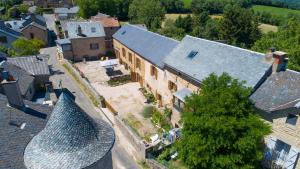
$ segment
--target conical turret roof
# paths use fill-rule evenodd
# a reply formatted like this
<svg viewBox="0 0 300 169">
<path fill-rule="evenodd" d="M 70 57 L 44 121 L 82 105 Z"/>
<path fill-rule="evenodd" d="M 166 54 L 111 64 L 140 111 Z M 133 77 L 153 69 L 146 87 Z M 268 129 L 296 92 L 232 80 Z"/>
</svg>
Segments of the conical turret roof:
<svg viewBox="0 0 300 169">
<path fill-rule="evenodd" d="M 79 168 L 84 168 L 89 166 L 96 162 L 106 155 L 111 149 L 115 140 L 114 130 L 105 122 L 101 120 L 95 120 L 88 116 L 74 101 L 69 95 L 63 92 L 60 97 L 45 128 L 39 134 L 35 136 L 27 146 L 24 155 L 24 161 L 27 168 L 32 169 L 40 168 L 47 169 L 61 168 L 59 169 L 70 168 L 74 169 Z"/>
</svg>

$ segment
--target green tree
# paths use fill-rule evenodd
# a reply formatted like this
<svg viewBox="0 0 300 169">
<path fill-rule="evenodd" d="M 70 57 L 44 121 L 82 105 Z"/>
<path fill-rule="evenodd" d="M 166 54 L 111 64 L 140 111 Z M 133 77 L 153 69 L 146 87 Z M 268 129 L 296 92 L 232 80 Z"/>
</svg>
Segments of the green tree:
<svg viewBox="0 0 300 169">
<path fill-rule="evenodd" d="M 255 169 L 259 163 L 263 156 L 263 137 L 270 133 L 270 127 L 260 119 L 254 110 L 251 103 L 248 98 L 251 92 L 251 88 L 243 87 L 244 83 L 232 78 L 227 74 L 223 74 L 218 77 L 214 73 L 203 81 L 201 91 L 191 96 L 186 99 L 186 105 L 182 115 L 183 125 L 183 136 L 180 140 L 177 145 L 179 156 L 189 168 L 194 169 Z"/>
<path fill-rule="evenodd" d="M 44 46 L 45 46 L 44 42 L 40 40 L 36 39 L 34 39 L 28 40 L 24 38 L 20 38 L 12 43 L 13 49 L 16 51 L 11 55 L 15 56 L 19 56 L 34 55 L 39 54 L 39 50 Z"/>
<path fill-rule="evenodd" d="M 192 19 L 191 15 L 186 15 L 188 16 L 184 17 L 179 16 L 175 21 L 175 23 L 174 23 L 177 28 L 181 28 L 187 33 L 191 32 L 193 28 L 192 29 L 193 23 L 193 17 Z"/>
<path fill-rule="evenodd" d="M 97 12 L 97 5 L 95 0 L 76 0 L 76 3 L 79 7 L 80 8 L 78 14 L 76 14 L 80 17 L 85 18 L 89 18 L 91 16 L 95 15 Z"/>
<path fill-rule="evenodd" d="M 179 13 L 184 11 L 184 4 L 182 0 L 161 0 L 161 2 L 164 7 L 168 13 Z"/>
<path fill-rule="evenodd" d="M 242 8 L 240 6 L 236 5 L 228 5 L 225 10 L 223 19 L 221 20 L 220 29 L 220 36 L 230 44 L 246 47 L 251 47 L 255 41 L 259 39 L 261 35 L 261 33 L 258 27 L 258 22 L 257 18 L 255 18 L 252 11 L 248 9 Z"/>
<path fill-rule="evenodd" d="M 281 27 L 278 32 L 274 33 L 275 32 L 271 32 L 263 36 L 260 40 L 256 41 L 256 42 L 252 48 L 253 50 L 265 53 L 270 47 L 274 47 L 278 50 L 282 50 L 288 53 L 289 57 L 289 62 L 288 67 L 293 70 L 300 71 L 300 23 L 295 19 L 290 19 L 288 22 L 287 26 Z"/>
<path fill-rule="evenodd" d="M 122 20 L 126 20 L 128 19 L 129 5 L 131 4 L 132 0 L 115 0 L 116 17 L 118 17 L 118 19 Z"/>
<path fill-rule="evenodd" d="M 28 13 L 29 6 L 25 4 L 21 4 L 18 6 L 18 10 L 22 13 Z"/>
<path fill-rule="evenodd" d="M 164 26 L 163 28 L 159 30 L 159 33 L 163 35 L 174 39 L 181 40 L 185 35 L 185 30 L 181 28 L 176 27 L 173 20 L 169 19 L 168 18 L 165 22 Z"/>
<path fill-rule="evenodd" d="M 150 30 L 154 30 L 161 27 L 161 24 L 165 17 L 165 10 L 162 6 L 160 1 L 156 0 L 133 0 L 129 7 L 129 17 L 131 22 L 134 23 L 142 23 L 146 25 Z"/>
</svg>

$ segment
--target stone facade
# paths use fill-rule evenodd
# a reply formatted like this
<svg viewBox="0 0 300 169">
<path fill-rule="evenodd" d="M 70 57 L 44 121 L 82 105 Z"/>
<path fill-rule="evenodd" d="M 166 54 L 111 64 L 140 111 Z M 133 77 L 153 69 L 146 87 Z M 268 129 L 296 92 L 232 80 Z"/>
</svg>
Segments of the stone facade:
<svg viewBox="0 0 300 169">
<path fill-rule="evenodd" d="M 76 61 L 80 61 L 83 60 L 84 57 L 86 57 L 90 59 L 98 59 L 101 55 L 105 55 L 106 53 L 105 42 L 105 38 L 103 37 L 98 37 L 96 38 L 85 38 L 71 39 L 72 46 L 73 52 L 74 57 Z M 90 46 L 92 44 L 98 44 L 99 48 L 97 49 L 91 49 Z"/>
<path fill-rule="evenodd" d="M 37 39 L 42 40 L 45 44 L 46 46 L 48 43 L 48 30 L 46 28 L 44 29 L 38 27 L 33 25 L 29 25 L 22 30 L 22 34 L 25 38 L 30 39 Z"/>
</svg>

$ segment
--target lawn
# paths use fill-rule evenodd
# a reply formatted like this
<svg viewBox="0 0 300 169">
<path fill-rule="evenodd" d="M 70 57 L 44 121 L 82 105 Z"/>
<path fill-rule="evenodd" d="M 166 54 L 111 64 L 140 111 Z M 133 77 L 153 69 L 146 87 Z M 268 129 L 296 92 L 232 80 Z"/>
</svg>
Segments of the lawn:
<svg viewBox="0 0 300 169">
<path fill-rule="evenodd" d="M 291 13 L 291 14 L 295 14 L 300 16 L 300 10 L 295 10 L 284 8 L 275 7 L 267 6 L 259 5 L 255 5 L 252 7 L 255 12 L 264 12 L 262 11 L 268 12 L 272 14 L 286 17 L 287 15 Z"/>
</svg>

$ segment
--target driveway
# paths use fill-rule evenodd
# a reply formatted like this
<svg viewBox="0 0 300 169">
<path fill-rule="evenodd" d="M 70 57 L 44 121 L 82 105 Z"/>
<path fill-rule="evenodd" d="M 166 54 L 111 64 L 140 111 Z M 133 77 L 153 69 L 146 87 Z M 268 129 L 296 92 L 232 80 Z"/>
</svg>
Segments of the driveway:
<svg viewBox="0 0 300 169">
<path fill-rule="evenodd" d="M 51 65 L 53 73 L 54 73 L 50 78 L 53 84 L 54 89 L 59 89 L 59 84 L 61 80 L 62 82 L 63 87 L 68 88 L 76 97 L 76 103 L 92 117 L 95 118 L 104 119 L 102 115 L 98 112 L 96 110 L 87 97 L 81 90 L 78 86 L 76 82 L 69 76 L 66 73 L 63 67 L 62 67 L 57 59 L 56 54 L 56 47 L 50 47 L 52 48 L 47 48 L 41 49 L 40 53 L 43 54 L 49 54 L 50 56 L 49 64 Z M 112 151 L 112 157 L 115 169 L 138 169 L 140 168 L 136 163 L 128 154 L 125 150 L 123 146 L 126 146 L 126 144 L 120 142 L 118 136 L 119 138 L 118 132 L 116 132 L 116 141 L 114 147 Z"/>
</svg>

